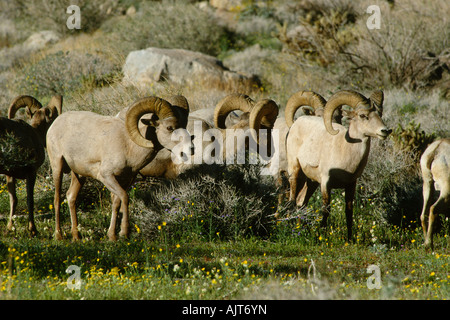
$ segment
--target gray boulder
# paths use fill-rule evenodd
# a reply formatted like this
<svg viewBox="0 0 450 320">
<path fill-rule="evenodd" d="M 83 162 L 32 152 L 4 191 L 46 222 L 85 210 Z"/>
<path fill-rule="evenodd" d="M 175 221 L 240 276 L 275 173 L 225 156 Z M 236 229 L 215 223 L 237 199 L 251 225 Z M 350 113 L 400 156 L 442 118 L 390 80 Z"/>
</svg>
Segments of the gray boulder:
<svg viewBox="0 0 450 320">
<path fill-rule="evenodd" d="M 165 81 L 169 81 L 180 84 L 193 86 L 198 85 L 209 87 L 231 88 L 243 86 L 250 87 L 259 85 L 259 80 L 255 77 L 249 77 L 239 73 L 230 70 L 223 65 L 221 61 L 214 57 L 198 52 L 181 49 L 164 49 L 151 47 L 147 49 L 129 52 L 123 67 L 124 81 L 125 84 L 132 84 L 140 86 L 146 86 Z"/>
</svg>

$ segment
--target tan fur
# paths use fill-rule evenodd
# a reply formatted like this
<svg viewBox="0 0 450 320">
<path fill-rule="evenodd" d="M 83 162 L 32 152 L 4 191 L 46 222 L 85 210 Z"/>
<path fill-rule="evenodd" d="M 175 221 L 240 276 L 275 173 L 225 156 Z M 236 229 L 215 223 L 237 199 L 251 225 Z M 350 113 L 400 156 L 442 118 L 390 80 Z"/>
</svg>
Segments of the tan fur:
<svg viewBox="0 0 450 320">
<path fill-rule="evenodd" d="M 375 109 L 357 108 L 358 105 L 367 104 L 365 99 L 362 95 L 344 91 L 345 95 L 353 99 L 347 103 L 356 109 L 351 114 L 350 124 L 348 129 L 338 123 L 333 123 L 333 134 L 329 134 L 324 122 L 329 121 L 330 125 L 333 112 L 328 112 L 329 119 L 324 118 L 307 116 L 298 118 L 291 127 L 287 139 L 286 144 L 289 180 L 290 184 L 290 201 L 295 201 L 298 206 L 305 206 L 317 187 L 320 185 L 323 199 L 323 218 L 322 223 L 325 227 L 329 213 L 330 195 L 331 189 L 338 188 L 345 188 L 346 213 L 348 232 L 348 238 L 351 239 L 352 233 L 352 225 L 353 199 L 357 180 L 361 175 L 367 162 L 370 148 L 370 137 L 378 137 L 384 140 L 392 130 L 388 130 Z M 337 93 L 330 98 L 326 106 L 335 104 L 337 98 L 340 104 L 344 102 L 341 94 Z"/>
<path fill-rule="evenodd" d="M 135 143 L 125 121 L 117 117 L 102 116 L 91 112 L 79 111 L 65 113 L 54 122 L 47 134 L 47 148 L 55 186 L 55 197 L 54 202 L 56 226 L 55 231 L 55 237 L 60 240 L 62 236 L 59 219 L 61 202 L 61 186 L 63 173 L 71 172 L 71 184 L 67 193 L 67 197 L 72 223 L 72 235 L 74 239 L 79 239 L 75 201 L 86 177 L 97 179 L 105 185 L 111 193 L 112 199 L 112 213 L 108 236 L 110 240 L 116 240 L 115 227 L 117 216 L 119 209 L 123 214 L 119 236 L 127 237 L 129 233 L 128 222 L 128 199 L 127 190 L 133 182 L 138 172 L 156 156 L 157 152 L 165 148 L 172 149 L 177 143 L 171 140 L 171 135 L 174 129 L 181 128 L 180 123 L 186 123 L 186 120 L 171 116 L 165 119 L 154 120 L 150 119 L 142 120 L 149 124 L 143 128 L 139 128 L 140 135 L 148 141 L 145 145 L 154 147 L 143 147 Z M 155 98 L 155 104 L 159 109 L 162 100 Z M 168 113 L 168 109 L 163 111 L 164 115 Z M 128 116 L 132 112 L 126 112 Z M 180 113 L 178 117 L 183 117 Z"/>
<path fill-rule="evenodd" d="M 424 234 L 425 241 L 424 246 L 433 248 L 433 223 L 439 213 L 450 215 L 450 138 L 438 140 L 429 145 L 421 157 L 420 163 L 423 180 L 423 207 L 421 215 L 421 222 Z M 436 202 L 432 203 L 432 196 L 435 190 L 440 190 L 440 195 Z M 427 217 L 429 221 L 427 225 Z"/>
</svg>

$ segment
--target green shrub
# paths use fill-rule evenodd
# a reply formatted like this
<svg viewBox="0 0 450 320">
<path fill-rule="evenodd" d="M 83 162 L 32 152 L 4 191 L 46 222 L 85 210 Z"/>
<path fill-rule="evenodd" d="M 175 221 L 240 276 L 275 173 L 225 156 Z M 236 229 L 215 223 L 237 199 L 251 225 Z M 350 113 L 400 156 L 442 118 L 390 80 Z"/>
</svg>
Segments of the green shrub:
<svg viewBox="0 0 450 320">
<path fill-rule="evenodd" d="M 12 133 L 7 132 L 0 137 L 0 167 L 4 169 L 8 170 L 19 167 L 30 167 L 35 166 L 36 160 L 36 154 L 32 150 L 24 148 L 20 145 L 20 138 L 17 137 Z"/>
<path fill-rule="evenodd" d="M 404 128 L 400 123 L 393 133 L 390 138 L 394 141 L 394 146 L 398 149 L 407 152 L 412 152 L 418 160 L 422 154 L 430 143 L 436 139 L 436 135 L 434 133 L 430 134 L 425 133 L 425 131 L 420 129 L 421 124 L 416 124 L 413 120 Z"/>
<path fill-rule="evenodd" d="M 139 184 L 134 191 L 136 199 L 132 206 L 137 224 L 145 237 L 152 238 L 161 236 L 166 241 L 173 239 L 203 239 L 208 241 L 216 239 L 226 240 L 253 235 L 266 236 L 273 222 L 271 216 L 276 210 L 276 199 L 275 188 L 270 179 L 266 181 L 259 174 L 260 166 L 250 165 L 233 165 L 229 166 L 211 165 L 203 165 L 185 173 L 175 180 L 163 182 L 159 185 Z"/>
</svg>

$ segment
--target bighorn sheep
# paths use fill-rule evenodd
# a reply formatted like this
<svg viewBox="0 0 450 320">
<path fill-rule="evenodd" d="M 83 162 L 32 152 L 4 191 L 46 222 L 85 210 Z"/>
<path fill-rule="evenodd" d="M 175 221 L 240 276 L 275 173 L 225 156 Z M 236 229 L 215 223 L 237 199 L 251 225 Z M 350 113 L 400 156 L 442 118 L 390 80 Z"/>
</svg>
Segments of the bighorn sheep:
<svg viewBox="0 0 450 320">
<path fill-rule="evenodd" d="M 226 142 L 227 134 L 226 130 L 231 129 L 241 129 L 244 134 L 244 130 L 251 128 L 255 130 L 256 135 L 251 138 L 258 140 L 258 132 L 259 128 L 270 129 L 278 113 L 278 106 L 271 100 L 263 100 L 255 104 L 248 96 L 241 94 L 234 94 L 224 97 L 217 105 L 215 110 L 203 109 L 197 111 L 190 114 L 188 119 L 187 130 L 195 136 L 193 141 L 196 151 L 188 163 L 175 163 L 172 159 L 171 154 L 166 150 L 161 150 L 154 159 L 139 172 L 144 176 L 175 178 L 181 173 L 197 164 L 204 163 L 211 164 L 219 157 L 216 153 L 221 153 L 224 158 L 234 156 L 237 150 L 247 147 L 245 139 L 237 139 L 239 144 L 232 149 L 226 150 L 227 143 Z M 177 95 L 166 98 L 174 105 L 189 106 L 185 97 Z M 227 115 L 234 110 L 239 110 L 245 112 L 229 123 L 233 123 L 232 128 L 227 128 L 226 123 L 228 122 Z M 215 141 L 217 148 L 210 148 L 206 150 L 212 143 L 213 138 L 218 138 L 217 131 L 218 130 L 223 140 L 219 141 Z M 211 111 L 215 111 L 212 120 L 217 127 L 216 129 L 209 123 Z M 235 139 L 235 134 L 230 137 Z"/>
<path fill-rule="evenodd" d="M 10 215 L 7 229 L 12 230 L 13 226 L 12 219 L 17 206 L 17 199 L 15 187 L 15 179 L 26 179 L 28 218 L 28 228 L 32 236 L 36 236 L 37 232 L 34 220 L 34 187 L 38 170 L 45 160 L 46 133 L 52 122 L 62 113 L 62 96 L 54 96 L 50 101 L 46 107 L 42 107 L 41 103 L 33 97 L 23 95 L 15 98 L 8 109 L 8 119 L 4 118 L 0 118 L 0 138 L 4 139 L 8 134 L 12 134 L 17 144 L 13 146 L 26 158 L 26 163 L 12 163 L 6 164 L 4 162 L 0 168 L 0 173 L 6 175 L 7 184 L 10 200 Z M 15 116 L 16 112 L 21 108 L 25 108 L 30 124 L 20 120 L 12 120 Z"/>
<path fill-rule="evenodd" d="M 435 141 L 429 145 L 421 157 L 420 162 L 423 180 L 423 209 L 420 217 L 425 239 L 424 246 L 433 248 L 433 223 L 436 217 L 440 213 L 450 214 L 450 138 Z M 440 190 L 440 194 L 438 200 L 432 204 L 432 196 L 435 190 Z M 427 215 L 429 220 L 427 231 Z"/>
<path fill-rule="evenodd" d="M 273 100 L 267 99 L 260 100 L 255 103 L 250 97 L 244 94 L 230 94 L 220 100 L 215 109 L 214 118 L 214 126 L 222 131 L 224 136 L 223 147 L 223 155 L 228 159 L 235 156 L 238 150 L 245 150 L 254 146 L 259 146 L 259 150 L 253 150 L 258 154 L 264 158 L 270 154 L 271 146 L 271 131 L 277 118 L 279 110 L 278 106 Z M 226 127 L 226 120 L 228 115 L 235 110 L 239 110 L 243 112 L 231 127 Z M 235 134 L 245 133 L 244 130 L 250 129 L 250 134 L 249 139 L 253 139 L 252 141 L 244 139 L 237 139 L 237 144 L 234 143 Z M 267 130 L 260 138 L 260 129 Z M 232 150 L 228 147 L 235 146 Z M 232 134 L 228 135 L 226 130 Z M 228 139 L 233 139 L 233 141 L 228 141 Z"/>
<path fill-rule="evenodd" d="M 191 166 L 183 163 L 173 162 L 173 154 L 171 150 L 165 148 L 158 151 L 158 152 L 152 161 L 139 171 L 142 176 L 155 177 L 160 177 L 169 179 L 173 179 Z M 186 98 L 181 95 L 173 95 L 166 98 L 165 100 L 169 102 L 173 108 L 189 110 L 189 104 Z M 201 120 L 193 117 L 189 114 L 186 128 L 188 132 L 193 133 L 193 120 Z M 116 116 L 124 121 L 129 107 L 125 107 Z M 192 141 L 194 144 L 194 149 L 198 148 L 198 143 L 202 143 L 201 141 L 202 137 L 196 137 Z M 212 128 L 210 126 L 203 122 L 202 123 L 202 129 L 205 130 Z M 147 114 L 142 117 L 142 119 L 151 118 L 153 114 Z M 142 123 L 138 126 L 143 127 Z"/>
<path fill-rule="evenodd" d="M 284 116 L 278 117 L 274 125 L 274 130 L 278 130 L 278 142 L 275 146 L 275 151 L 279 155 L 269 162 L 268 166 L 270 174 L 274 177 L 276 185 L 280 190 L 278 201 L 278 204 L 282 202 L 285 196 L 285 187 L 283 182 L 288 170 L 288 166 L 286 152 L 286 139 L 289 129 L 294 122 L 294 117 L 298 109 L 302 109 L 304 115 L 311 116 L 315 115 L 320 117 L 323 113 L 323 108 L 325 107 L 326 101 L 322 96 L 312 91 L 299 91 L 292 95 L 288 100 L 285 109 Z M 341 114 L 338 110 L 334 114 Z"/>
<path fill-rule="evenodd" d="M 168 101 L 155 97 L 147 97 L 137 101 L 130 106 L 126 114 L 124 121 L 117 117 L 102 116 L 91 112 L 81 111 L 68 112 L 59 117 L 50 128 L 47 135 L 47 147 L 55 185 L 55 193 L 54 202 L 56 226 L 55 231 L 55 237 L 61 240 L 62 234 L 59 221 L 61 201 L 60 196 L 63 173 L 71 172 L 71 183 L 67 193 L 67 197 L 72 224 L 71 231 L 73 239 L 79 239 L 75 201 L 86 177 L 90 177 L 98 180 L 104 184 L 112 194 L 112 213 L 110 226 L 107 235 L 110 240 L 116 240 L 115 229 L 116 221 L 119 208 L 123 214 L 121 224 L 120 237 L 127 237 L 129 233 L 128 212 L 128 199 L 127 190 L 133 182 L 138 172 L 156 157 L 157 152 L 165 148 L 170 150 L 176 146 L 178 142 L 172 140 L 172 135 L 176 129 L 186 127 L 189 110 L 174 108 Z M 145 126 L 138 128 L 138 122 L 145 113 L 155 114 L 149 119 L 140 120 Z"/>
<path fill-rule="evenodd" d="M 341 91 L 334 94 L 325 105 L 323 119 L 318 117 L 300 117 L 292 124 L 286 142 L 290 191 L 290 201 L 296 201 L 298 206 L 304 206 L 320 184 L 323 201 L 323 213 L 322 226 L 326 226 L 326 222 L 330 211 L 330 193 L 332 188 L 345 188 L 345 208 L 348 239 L 352 240 L 353 208 L 353 202 L 357 180 L 361 175 L 366 165 L 369 153 L 371 136 L 384 140 L 393 131 L 386 127 L 381 118 L 382 114 L 384 96 L 382 91 L 375 91 L 369 99 L 354 91 Z M 343 105 L 347 105 L 354 109 L 347 114 L 350 120 L 348 129 L 341 125 L 332 123 L 332 116 L 334 111 Z"/>
</svg>

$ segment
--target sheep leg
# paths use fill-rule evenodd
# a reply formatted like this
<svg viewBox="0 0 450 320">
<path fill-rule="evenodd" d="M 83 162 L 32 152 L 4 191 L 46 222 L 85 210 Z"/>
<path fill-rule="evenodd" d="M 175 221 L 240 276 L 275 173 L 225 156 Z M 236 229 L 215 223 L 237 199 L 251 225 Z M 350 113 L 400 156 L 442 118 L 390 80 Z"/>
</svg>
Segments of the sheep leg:
<svg viewBox="0 0 450 320">
<path fill-rule="evenodd" d="M 429 240 L 427 236 L 427 218 L 432 203 L 431 201 L 431 197 L 434 192 L 434 185 L 431 177 L 428 179 L 424 174 L 423 191 L 423 202 L 424 200 L 422 212 L 420 218 L 423 231 L 424 235 L 425 242 L 424 245 L 427 246 L 429 245 Z"/>
<path fill-rule="evenodd" d="M 10 203 L 10 213 L 9 220 L 7 226 L 7 230 L 12 232 L 13 228 L 12 218 L 16 210 L 18 201 L 16 194 L 15 182 L 15 178 L 10 176 L 6 176 L 8 193 L 9 193 Z"/>
<path fill-rule="evenodd" d="M 283 173 L 285 172 L 279 172 L 277 176 L 276 183 L 276 187 L 277 187 L 279 191 L 278 198 L 278 203 L 279 205 L 283 202 L 285 197 L 286 197 L 286 189 L 284 184 Z"/>
<path fill-rule="evenodd" d="M 314 193 L 317 188 L 318 188 L 319 184 L 319 183 L 309 179 L 306 179 L 306 182 L 303 187 L 299 193 L 297 197 L 297 205 L 301 207 L 306 206 L 309 201 L 309 200 Z"/>
<path fill-rule="evenodd" d="M 353 202 L 355 194 L 356 186 L 356 182 L 345 188 L 345 205 L 346 203 L 345 209 L 347 228 L 348 238 L 347 236 L 349 243 L 352 239 L 352 235 L 353 217 Z"/>
<path fill-rule="evenodd" d="M 118 214 L 120 210 L 121 202 L 120 198 L 115 195 L 116 194 L 111 193 L 112 214 L 111 218 L 110 227 L 109 229 L 112 230 L 114 227 L 114 231 L 115 229 L 116 223 Z M 115 233 L 113 233 L 111 237 L 108 233 L 110 240 L 114 241 L 117 239 L 115 235 Z"/>
<path fill-rule="evenodd" d="M 68 202 L 69 210 L 71 218 L 71 231 L 73 240 L 80 240 L 80 237 L 78 229 L 78 223 L 76 209 L 76 201 L 78 194 L 84 183 L 86 179 L 80 176 L 72 171 L 71 174 L 71 183 L 67 192 L 66 197 Z"/>
<path fill-rule="evenodd" d="M 323 183 L 322 185 L 321 183 L 322 202 L 323 202 L 322 209 L 322 216 L 321 227 L 327 227 L 327 220 L 330 213 L 330 198 L 331 188 L 326 184 L 328 183 Z"/>
<path fill-rule="evenodd" d="M 61 198 L 61 194 L 63 174 L 63 161 L 62 157 L 58 162 L 52 164 L 52 172 L 55 189 L 54 199 L 55 221 L 55 240 L 62 240 L 62 233 L 60 225 L 60 216 Z"/>
<path fill-rule="evenodd" d="M 297 192 L 297 185 L 300 171 L 301 171 L 300 165 L 299 165 L 297 161 L 295 165 L 293 168 L 289 168 L 290 173 L 289 176 L 290 194 L 289 201 L 295 202 L 294 201 L 296 200 Z"/>
<path fill-rule="evenodd" d="M 128 194 L 121 186 L 113 175 L 102 175 L 101 180 L 100 180 L 108 189 L 112 193 L 120 200 L 114 200 L 112 213 L 110 226 L 107 233 L 109 240 L 114 241 L 117 239 L 115 233 L 115 227 L 117 219 L 118 210 L 115 210 L 116 205 L 118 207 L 117 201 L 121 201 L 120 210 L 123 214 L 121 224 L 121 229 L 119 233 L 119 236 L 127 238 L 129 229 L 128 226 Z"/>
<path fill-rule="evenodd" d="M 28 217 L 28 230 L 29 230 L 32 237 L 36 236 L 37 235 L 37 231 L 34 220 L 34 188 L 36 180 L 36 173 L 37 172 L 33 171 L 28 176 L 26 180 L 27 197 Z"/>
<path fill-rule="evenodd" d="M 425 240 L 425 247 L 430 247 L 433 251 L 433 224 L 439 213 L 444 213 L 444 210 L 448 205 L 449 200 L 450 196 L 444 197 L 442 195 L 446 194 L 448 195 L 450 190 L 448 190 L 442 189 L 440 192 L 440 196 L 436 202 L 430 207 L 429 216 L 429 222 L 427 234 Z"/>
</svg>

